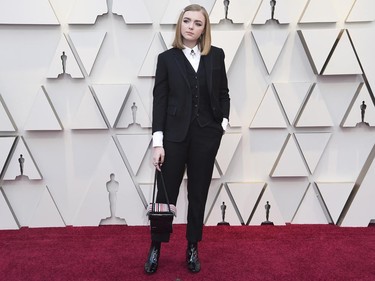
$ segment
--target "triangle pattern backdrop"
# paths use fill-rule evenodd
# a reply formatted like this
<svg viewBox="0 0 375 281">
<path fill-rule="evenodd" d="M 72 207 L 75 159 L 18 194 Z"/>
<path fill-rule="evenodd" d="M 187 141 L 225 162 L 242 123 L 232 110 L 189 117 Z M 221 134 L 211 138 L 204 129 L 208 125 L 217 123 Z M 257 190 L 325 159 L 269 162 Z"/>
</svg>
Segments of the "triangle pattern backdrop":
<svg viewBox="0 0 375 281">
<path fill-rule="evenodd" d="M 260 54 L 266 67 L 268 73 L 271 74 L 272 71 L 283 49 L 289 35 L 289 30 L 285 28 L 281 29 L 272 29 L 270 27 L 260 30 L 253 30 L 252 34 L 258 48 Z M 272 44 L 268 43 L 272 41 Z"/>
<path fill-rule="evenodd" d="M 99 32 L 88 32 L 72 31 L 66 36 L 71 40 L 78 55 L 84 67 L 87 74 L 90 75 L 94 64 L 101 47 L 104 41 L 106 34 L 107 33 L 103 31 Z"/>
<path fill-rule="evenodd" d="M 163 44 L 160 33 L 155 33 L 155 34 L 151 42 L 147 53 L 138 75 L 141 77 L 151 77 L 155 76 L 157 60 L 157 56 L 166 49 L 165 44 Z"/>
<path fill-rule="evenodd" d="M 24 124 L 24 129 L 30 131 L 59 131 L 63 130 L 63 126 L 51 101 L 44 87 L 42 86 L 37 93 L 34 102 L 33 106 L 30 111 L 28 118 L 25 125 Z"/>
<path fill-rule="evenodd" d="M 122 15 L 127 25 L 128 24 L 153 24 L 152 19 L 144 2 L 144 0 L 139 0 L 135 1 L 131 0 L 113 0 L 112 12 L 118 15 Z"/>
<path fill-rule="evenodd" d="M 0 211 L 1 215 L 0 224 L 0 229 L 19 229 L 17 222 L 14 217 L 4 196 L 3 197 L 4 193 L 2 192 L 2 188 L 0 186 Z"/>
<path fill-rule="evenodd" d="M 364 113 L 364 121 L 370 126 L 375 126 L 375 107 L 373 103 L 369 92 L 366 86 L 362 85 L 361 89 L 354 97 L 342 122 L 342 127 L 356 127 L 361 121 L 361 108 L 363 101 L 366 106 Z"/>
<path fill-rule="evenodd" d="M 375 9 L 375 2 L 371 0 L 356 0 L 351 10 L 349 15 L 346 20 L 346 22 L 359 22 L 374 21 L 375 19 L 375 15 L 373 12 Z"/>
<path fill-rule="evenodd" d="M 229 2 L 228 9 L 228 13 L 227 18 L 231 20 L 235 24 L 241 24 L 245 23 L 244 7 L 246 7 L 246 0 L 239 0 L 235 1 Z M 210 16 L 210 20 L 211 24 L 218 24 L 221 20 L 225 18 L 225 11 L 223 3 L 223 1 L 215 1 L 215 3 L 211 11 L 210 13 L 209 11 Z"/>
<path fill-rule="evenodd" d="M 240 219 L 242 223 L 247 224 L 247 221 L 253 211 L 254 206 L 256 206 L 257 202 L 265 188 L 265 183 L 261 182 L 257 183 L 253 182 L 247 183 L 238 183 L 232 182 L 234 183 L 227 183 L 228 189 L 230 193 L 234 199 L 235 203 L 240 215 Z"/>
<path fill-rule="evenodd" d="M 16 143 L 10 159 L 9 164 L 4 173 L 3 180 L 14 180 L 20 176 L 26 176 L 30 180 L 41 180 L 42 176 L 27 145 L 23 137 L 17 137 Z M 23 170 L 23 175 L 21 175 L 21 169 L 19 159 L 21 158 L 21 154 L 24 159 Z"/>
<path fill-rule="evenodd" d="M 71 24 L 94 24 L 98 16 L 102 15 L 108 12 L 108 7 L 107 9 L 106 1 L 98 0 L 78 0 L 80 1 L 75 1 L 75 5 L 73 7 L 69 16 L 68 23 Z"/>
<path fill-rule="evenodd" d="M 72 130 L 73 129 L 108 129 L 108 127 L 98 106 L 96 102 L 90 89 L 87 89 L 82 99 L 78 109 L 72 122 L 70 126 Z"/>
<path fill-rule="evenodd" d="M 250 125 L 250 128 L 287 128 L 286 123 L 283 115 L 273 90 L 273 86 L 269 86 L 265 94 Z"/>
<path fill-rule="evenodd" d="M 273 84 L 280 101 L 287 117 L 289 121 L 289 124 L 294 125 L 299 112 L 301 111 L 302 107 L 311 87 L 311 83 L 305 82 L 297 82 L 293 83 L 275 83 Z"/>
<path fill-rule="evenodd" d="M 63 66 L 65 65 L 65 73 L 70 75 L 73 78 L 84 78 L 83 74 L 73 53 L 65 37 L 66 36 L 62 36 L 58 45 L 54 56 L 49 69 L 47 73 L 47 78 L 58 78 L 64 71 Z M 65 53 L 66 59 L 63 58 Z M 65 63 L 64 62 L 65 59 Z"/>
<path fill-rule="evenodd" d="M 322 74 L 323 68 L 327 61 L 330 53 L 335 43 L 338 38 L 340 31 L 336 29 L 328 29 L 324 30 L 314 29 L 309 30 L 299 30 L 298 33 L 299 37 L 302 42 L 314 73 L 318 74 Z"/>
<path fill-rule="evenodd" d="M 17 138 L 12 136 L 7 136 L 9 137 L 0 137 L 0 179 L 2 179 L 3 173 L 6 167 L 7 162 L 8 158 L 11 154 L 13 146 L 14 145 Z"/>
<path fill-rule="evenodd" d="M 121 115 L 131 88 L 131 84 L 119 84 L 115 85 L 107 84 L 108 85 L 102 84 L 94 84 L 92 86 L 94 94 L 99 105 L 104 115 L 112 128 L 115 127 Z"/>
<path fill-rule="evenodd" d="M 295 5 L 296 3 L 292 0 L 278 0 L 275 7 L 274 14 L 274 19 L 278 19 L 276 20 L 281 24 L 286 24 L 290 23 L 293 19 L 289 9 L 290 5 Z M 255 17 L 252 23 L 253 24 L 266 24 L 267 20 L 271 19 L 271 15 L 270 2 L 269 0 L 262 0 L 258 9 Z"/>
<path fill-rule="evenodd" d="M 333 1 L 319 0 L 312 0 L 308 1 L 303 14 L 300 19 L 299 23 L 333 23 L 338 21 L 338 16 L 335 8 L 332 2 Z"/>
<path fill-rule="evenodd" d="M 19 0 L 15 1 L 0 1 L 0 24 L 16 24 L 39 25 L 59 25 L 59 23 L 50 4 L 48 0 L 35 0 L 31 1 L 27 0 Z M 32 11 L 38 11 L 38 13 L 30 12 Z"/>
<path fill-rule="evenodd" d="M 0 131 L 5 132 L 12 132 L 16 131 L 16 130 L 13 119 L 12 118 L 1 95 L 0 96 Z"/>
<path fill-rule="evenodd" d="M 308 221 L 310 225 L 311 224 L 327 224 L 327 219 L 322 209 L 316 193 L 314 189 L 313 184 L 310 184 L 305 194 L 295 215 L 292 222 L 294 224 L 303 224 Z"/>
</svg>

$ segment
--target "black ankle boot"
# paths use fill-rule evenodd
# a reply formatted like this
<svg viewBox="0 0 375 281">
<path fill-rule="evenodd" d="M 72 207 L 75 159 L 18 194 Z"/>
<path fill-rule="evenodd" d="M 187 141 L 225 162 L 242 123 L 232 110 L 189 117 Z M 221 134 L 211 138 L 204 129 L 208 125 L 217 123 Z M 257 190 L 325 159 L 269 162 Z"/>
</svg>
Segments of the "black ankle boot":
<svg viewBox="0 0 375 281">
<path fill-rule="evenodd" d="M 156 272 L 158 267 L 158 262 L 160 255 L 161 242 L 152 242 L 149 252 L 147 260 L 144 266 L 144 269 L 146 273 L 151 274 Z"/>
<path fill-rule="evenodd" d="M 188 268 L 191 272 L 195 273 L 199 272 L 201 267 L 200 262 L 198 256 L 198 244 L 196 243 L 188 243 L 188 245 L 186 253 L 186 259 Z"/>
</svg>

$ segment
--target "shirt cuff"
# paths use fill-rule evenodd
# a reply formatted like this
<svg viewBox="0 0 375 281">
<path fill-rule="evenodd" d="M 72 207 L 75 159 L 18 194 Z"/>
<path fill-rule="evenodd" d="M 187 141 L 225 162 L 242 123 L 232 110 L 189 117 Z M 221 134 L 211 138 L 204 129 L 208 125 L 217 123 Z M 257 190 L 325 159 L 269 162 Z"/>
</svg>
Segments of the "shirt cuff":
<svg viewBox="0 0 375 281">
<path fill-rule="evenodd" d="M 163 147 L 163 132 L 161 131 L 158 131 L 154 132 L 152 138 L 153 136 L 153 147 Z"/>
<path fill-rule="evenodd" d="M 227 128 L 229 121 L 227 118 L 223 118 L 221 125 L 224 131 L 228 130 L 227 129 Z"/>
</svg>

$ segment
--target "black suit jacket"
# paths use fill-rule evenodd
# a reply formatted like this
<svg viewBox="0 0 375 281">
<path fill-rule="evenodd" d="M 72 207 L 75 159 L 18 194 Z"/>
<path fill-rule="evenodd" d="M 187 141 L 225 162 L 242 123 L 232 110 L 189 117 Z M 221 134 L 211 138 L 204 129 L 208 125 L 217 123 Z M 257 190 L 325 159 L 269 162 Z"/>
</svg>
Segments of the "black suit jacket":
<svg viewBox="0 0 375 281">
<path fill-rule="evenodd" d="M 153 111 L 152 132 L 159 131 L 163 131 L 164 139 L 177 142 L 182 141 L 186 136 L 191 121 L 192 107 L 192 96 L 186 70 L 184 54 L 182 50 L 176 48 L 172 48 L 158 55 L 158 59 L 153 92 Z M 229 119 L 230 100 L 224 59 L 225 55 L 222 49 L 212 46 L 209 54 L 201 57 L 205 65 L 208 89 L 210 100 L 210 105 L 216 122 L 221 123 L 224 117 Z"/>
</svg>

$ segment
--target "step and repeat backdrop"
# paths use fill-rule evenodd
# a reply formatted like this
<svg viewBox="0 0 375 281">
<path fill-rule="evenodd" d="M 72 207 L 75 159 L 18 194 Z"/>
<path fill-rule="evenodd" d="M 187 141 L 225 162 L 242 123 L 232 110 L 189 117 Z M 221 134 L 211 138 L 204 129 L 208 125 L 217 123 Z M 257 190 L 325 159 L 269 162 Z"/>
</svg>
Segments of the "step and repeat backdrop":
<svg viewBox="0 0 375 281">
<path fill-rule="evenodd" d="M 23 0 L 0 2 L 0 229 L 18 229 L 22 227 L 98 226 L 111 224 L 130 225 L 147 225 L 146 208 L 151 199 L 154 172 L 151 160 L 151 128 L 152 94 L 157 55 L 171 47 L 177 18 L 185 6 L 195 2 L 204 6 L 210 14 L 213 45 L 224 48 L 231 100 L 230 123 L 218 153 L 206 208 L 205 225 L 225 224 L 236 225 L 334 224 L 341 226 L 368 226 L 375 217 L 375 97 L 375 54 L 375 2 L 371 0 L 203 0 L 191 2 L 187 0 Z M 186 177 L 182 184 L 177 205 L 178 211 L 175 223 L 185 223 L 187 206 Z"/>
</svg>

